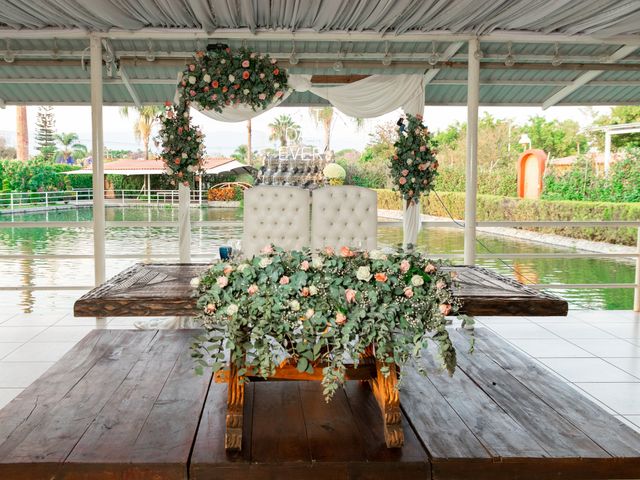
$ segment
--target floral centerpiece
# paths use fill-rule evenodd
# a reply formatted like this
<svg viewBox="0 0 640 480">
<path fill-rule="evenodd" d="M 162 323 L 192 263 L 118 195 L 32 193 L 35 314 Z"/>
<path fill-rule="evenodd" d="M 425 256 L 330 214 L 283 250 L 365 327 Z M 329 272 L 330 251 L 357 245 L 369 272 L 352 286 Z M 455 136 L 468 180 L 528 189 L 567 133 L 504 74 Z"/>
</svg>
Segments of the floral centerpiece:
<svg viewBox="0 0 640 480">
<path fill-rule="evenodd" d="M 288 76 L 286 70 L 278 66 L 277 60 L 266 54 L 259 54 L 243 47 L 235 52 L 225 45 L 218 45 L 210 50 L 196 52 L 194 59 L 183 71 L 178 85 L 178 93 L 185 101 L 197 104 L 201 109 L 222 112 L 225 107 L 241 104 L 248 105 L 254 110 L 264 109 L 272 103 L 283 97 L 288 88 Z"/>
<path fill-rule="evenodd" d="M 167 101 L 164 112 L 160 117 L 161 125 L 157 139 L 163 144 L 160 156 L 164 163 L 166 174 L 178 180 L 188 186 L 193 177 L 201 171 L 204 152 L 204 137 L 200 129 L 192 125 L 192 119 L 184 103 L 176 106 Z"/>
<path fill-rule="evenodd" d="M 446 328 L 445 316 L 456 314 L 458 305 L 452 293 L 452 274 L 435 262 L 413 253 L 356 252 L 344 247 L 338 252 L 329 249 L 314 253 L 309 250 L 287 252 L 268 246 L 262 255 L 215 265 L 191 283 L 197 290 L 200 319 L 207 332 L 193 344 L 193 354 L 200 367 L 211 366 L 216 373 L 226 366 L 225 351 L 230 350 L 230 359 L 237 367 L 239 376 L 248 374 L 268 377 L 284 359 L 296 365 L 299 372 L 313 373 L 316 368 L 322 368 L 324 394 L 328 400 L 345 378 L 345 363 L 351 359 L 356 362 L 373 345 L 375 358 L 383 364 L 382 373 L 389 375 L 389 365 L 403 365 L 410 357 L 417 357 L 430 341 L 435 342 L 444 366 L 452 374 L 456 364 L 456 354 Z"/>
<path fill-rule="evenodd" d="M 344 168 L 340 165 L 336 163 L 329 163 L 324 167 L 323 172 L 324 177 L 328 179 L 330 185 L 343 185 L 346 177 L 346 172 Z"/>
<path fill-rule="evenodd" d="M 391 175 L 395 184 L 394 189 L 400 192 L 407 205 L 419 202 L 420 196 L 433 190 L 438 167 L 438 162 L 435 156 L 434 142 L 431 138 L 428 130 L 422 122 L 422 115 L 407 115 L 407 125 L 402 118 L 398 121 L 399 131 L 398 140 L 394 143 L 395 151 L 390 162 Z"/>
</svg>

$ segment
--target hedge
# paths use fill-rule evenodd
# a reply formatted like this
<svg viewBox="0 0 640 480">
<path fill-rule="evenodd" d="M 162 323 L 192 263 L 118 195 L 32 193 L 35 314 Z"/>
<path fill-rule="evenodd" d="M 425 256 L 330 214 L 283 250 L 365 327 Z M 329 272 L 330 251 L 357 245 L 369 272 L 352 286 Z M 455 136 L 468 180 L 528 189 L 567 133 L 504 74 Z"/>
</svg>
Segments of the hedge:
<svg viewBox="0 0 640 480">
<path fill-rule="evenodd" d="M 640 220 L 640 203 L 589 202 L 581 201 L 554 201 L 522 199 L 490 195 L 477 195 L 477 220 L 482 221 L 486 220 L 497 221 L 581 221 L 635 221 Z M 584 228 L 568 227 L 566 228 L 530 228 L 530 230 L 552 233 L 575 238 L 626 245 L 637 245 L 637 228 L 604 228 L 596 227 Z M 456 219 L 464 218 L 465 194 L 460 192 L 437 192 L 446 207 Z M 378 194 L 378 207 L 382 209 L 402 210 L 399 194 L 390 190 L 376 190 Z M 445 209 L 432 192 L 427 202 L 421 202 L 422 213 L 444 217 L 449 216 Z"/>
</svg>

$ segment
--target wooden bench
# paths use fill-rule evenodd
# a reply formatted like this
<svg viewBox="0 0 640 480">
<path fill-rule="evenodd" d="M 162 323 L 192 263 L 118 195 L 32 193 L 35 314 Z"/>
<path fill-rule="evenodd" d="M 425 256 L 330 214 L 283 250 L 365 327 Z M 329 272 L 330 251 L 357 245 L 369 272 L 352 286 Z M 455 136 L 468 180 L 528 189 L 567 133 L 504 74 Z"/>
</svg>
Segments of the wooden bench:
<svg viewBox="0 0 640 480">
<path fill-rule="evenodd" d="M 225 420 L 221 413 L 228 400 L 228 386 L 212 382 L 211 376 L 195 376 L 188 348 L 196 332 L 187 330 L 159 331 L 94 330 L 0 412 L 0 479 L 153 479 L 174 480 L 295 478 L 322 479 L 395 479 L 482 480 L 603 479 L 638 478 L 640 467 L 640 435 L 492 333 L 478 327 L 475 353 L 469 355 L 464 347 L 469 340 L 460 332 L 451 333 L 459 348 L 459 367 L 452 379 L 440 372 L 427 354 L 421 363 L 430 373 L 426 378 L 410 367 L 406 368 L 407 381 L 401 385 L 401 423 L 405 437 L 404 447 L 387 450 L 376 401 L 370 389 L 358 382 L 348 382 L 327 405 L 318 382 L 252 382 L 245 386 L 243 451 L 229 454 L 224 448 Z"/>
</svg>

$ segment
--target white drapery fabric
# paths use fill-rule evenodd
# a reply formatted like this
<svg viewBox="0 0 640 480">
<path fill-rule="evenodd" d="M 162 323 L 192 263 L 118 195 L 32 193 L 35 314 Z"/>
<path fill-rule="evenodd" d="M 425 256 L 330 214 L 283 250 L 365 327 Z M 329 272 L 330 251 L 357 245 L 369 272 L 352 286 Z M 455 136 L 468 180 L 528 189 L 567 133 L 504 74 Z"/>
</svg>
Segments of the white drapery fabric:
<svg viewBox="0 0 640 480">
<path fill-rule="evenodd" d="M 190 188 L 182 183 L 179 183 L 179 198 L 178 221 L 179 243 L 179 257 L 180 263 L 189 263 L 191 258 L 190 256 L 191 234 L 190 209 Z"/>
</svg>

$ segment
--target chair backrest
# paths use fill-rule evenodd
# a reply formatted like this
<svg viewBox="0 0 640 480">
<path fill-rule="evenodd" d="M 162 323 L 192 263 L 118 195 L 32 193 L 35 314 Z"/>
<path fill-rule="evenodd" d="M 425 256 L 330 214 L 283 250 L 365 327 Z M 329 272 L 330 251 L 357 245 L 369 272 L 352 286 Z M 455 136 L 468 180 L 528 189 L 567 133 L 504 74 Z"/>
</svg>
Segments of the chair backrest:
<svg viewBox="0 0 640 480">
<path fill-rule="evenodd" d="M 309 246 L 310 226 L 310 198 L 309 191 L 294 187 L 259 186 L 244 191 L 244 222 L 242 245 L 243 254 L 248 257 L 256 255 L 267 245 L 272 244 L 287 250 L 298 250 Z"/>
<path fill-rule="evenodd" d="M 344 246 L 351 247 L 357 247 L 368 250 L 374 250 L 377 245 L 377 195 L 375 191 L 366 188 L 353 186 L 328 186 L 313 191 L 311 234 L 311 249 L 320 249 L 326 247 L 338 249 Z"/>
</svg>

